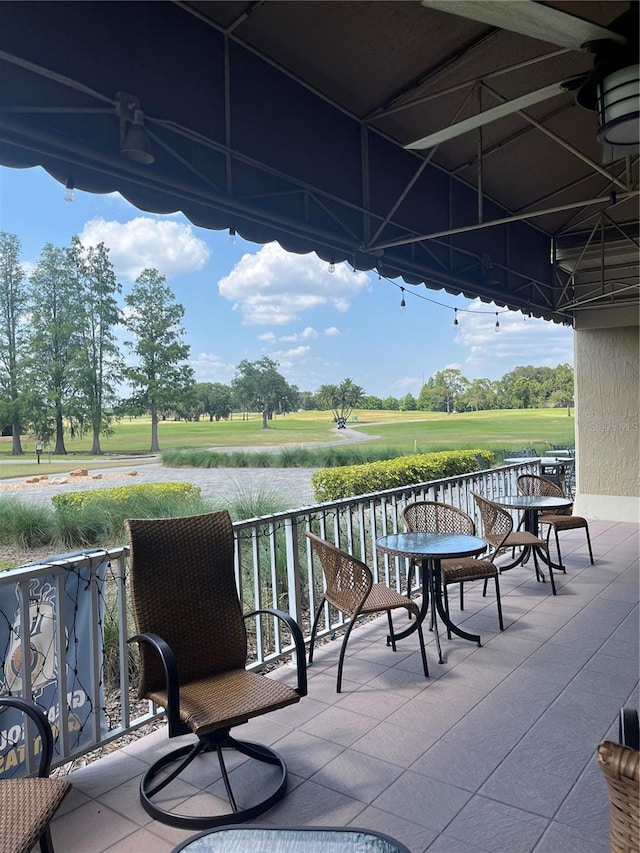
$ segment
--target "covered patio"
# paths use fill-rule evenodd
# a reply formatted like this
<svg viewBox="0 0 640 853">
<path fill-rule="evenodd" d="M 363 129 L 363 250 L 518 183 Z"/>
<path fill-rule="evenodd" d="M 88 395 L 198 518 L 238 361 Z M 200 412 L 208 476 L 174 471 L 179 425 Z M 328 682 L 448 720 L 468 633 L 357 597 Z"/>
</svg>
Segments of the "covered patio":
<svg viewBox="0 0 640 853">
<path fill-rule="evenodd" d="M 497 21 L 455 14 L 438 2 L 194 2 L 0 3 L 0 163 L 17 169 L 40 165 L 70 189 L 121 193 L 141 210 L 164 213 L 182 210 L 195 224 L 239 234 L 258 243 L 276 240 L 288 251 L 316 252 L 329 264 L 341 261 L 407 283 L 466 295 L 575 327 L 577 512 L 589 518 L 596 564 L 590 566 L 581 530 L 562 537 L 567 576 L 559 574 L 557 597 L 523 568 L 502 575 L 505 633 L 498 632 L 493 601 L 470 591 L 463 624 L 482 633 L 483 647 L 444 639 L 445 663 L 440 666 L 429 642 L 430 679 L 423 679 L 417 646 L 406 640 L 394 655 L 384 644 L 385 622 L 374 621 L 355 632 L 345 667 L 344 694 L 334 694 L 337 642 L 329 642 L 316 653 L 308 696 L 296 706 L 250 723 L 248 733 L 280 750 L 289 764 L 291 791 L 262 821 L 268 824 L 355 825 L 388 832 L 417 853 L 558 853 L 606 853 L 609 807 L 594 756 L 598 741 L 615 734 L 617 712 L 626 702 L 638 706 L 638 145 L 601 146 L 597 113 L 580 108 L 559 82 L 590 73 L 594 59 L 582 44 L 597 37 L 637 50 L 637 28 L 620 19 L 637 3 L 527 3 L 535 24 L 528 33 L 519 28 L 519 14 Z M 160 730 L 72 773 L 73 790 L 52 825 L 53 840 L 62 853 L 170 851 L 187 834 L 152 821 L 138 804 L 138 777 L 166 743 Z M 195 771 L 180 793 L 186 812 L 223 808 L 219 784 Z M 495 105 L 502 107 L 498 121 L 477 117 Z M 532 93 L 556 85 L 555 93 L 537 102 Z M 445 133 L 468 118 L 471 130 Z"/>
<path fill-rule="evenodd" d="M 609 810 L 605 785 L 594 756 L 600 740 L 617 737 L 617 715 L 622 704 L 638 705 L 639 641 L 638 524 L 591 521 L 590 526 L 596 563 L 591 567 L 582 531 L 564 534 L 562 546 L 568 573 L 557 575 L 558 596 L 550 596 L 549 584 L 537 583 L 531 570 L 521 567 L 501 575 L 506 631 L 499 633 L 493 600 L 481 598 L 481 585 L 469 590 L 464 614 L 452 603 L 454 620 L 483 635 L 482 648 L 462 640 L 443 641 L 445 664 L 438 665 L 432 638 L 427 645 L 431 677 L 424 680 L 416 641 L 401 641 L 395 654 L 385 646 L 386 620 L 376 620 L 356 629 L 345 664 L 343 694 L 334 693 L 339 640 L 320 645 L 309 673 L 309 695 L 297 705 L 252 721 L 244 728 L 250 737 L 272 745 L 284 755 L 289 767 L 289 794 L 257 822 L 266 825 L 356 826 L 384 832 L 404 843 L 414 853 L 559 853 L 607 853 Z M 54 844 L 63 853 L 146 853 L 166 853 L 191 833 L 153 822 L 140 806 L 137 789 L 142 772 L 168 745 L 162 728 L 70 774 L 74 788 L 51 826 Z M 178 794 L 188 814 L 225 810 L 221 782 L 193 769 Z M 293 670 L 283 667 L 274 673 L 277 678 L 294 678 Z M 242 765 L 233 772 L 241 780 Z"/>
</svg>

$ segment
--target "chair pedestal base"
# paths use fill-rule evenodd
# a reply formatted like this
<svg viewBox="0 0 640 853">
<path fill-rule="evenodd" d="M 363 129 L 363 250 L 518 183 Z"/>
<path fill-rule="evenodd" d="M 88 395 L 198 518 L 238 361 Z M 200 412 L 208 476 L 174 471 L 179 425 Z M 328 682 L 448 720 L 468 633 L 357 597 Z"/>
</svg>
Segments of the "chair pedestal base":
<svg viewBox="0 0 640 853">
<path fill-rule="evenodd" d="M 153 819 L 168 825 L 184 829 L 203 830 L 227 824 L 243 823 L 256 817 L 269 809 L 285 796 L 287 785 L 287 769 L 283 759 L 276 751 L 255 742 L 237 740 L 229 735 L 226 729 L 200 737 L 195 745 L 182 747 L 162 757 L 151 766 L 143 776 L 140 786 L 140 800 L 144 809 Z M 185 769 L 199 755 L 206 752 L 217 752 L 223 780 L 232 811 L 221 815 L 203 816 L 185 815 L 166 810 L 154 803 L 153 798 Z M 232 749 L 258 761 L 280 767 L 280 777 L 275 789 L 269 796 L 257 803 L 245 808 L 238 808 L 231 787 L 222 752 L 225 749 Z M 163 774 L 160 772 L 172 764 L 177 765 Z"/>
</svg>

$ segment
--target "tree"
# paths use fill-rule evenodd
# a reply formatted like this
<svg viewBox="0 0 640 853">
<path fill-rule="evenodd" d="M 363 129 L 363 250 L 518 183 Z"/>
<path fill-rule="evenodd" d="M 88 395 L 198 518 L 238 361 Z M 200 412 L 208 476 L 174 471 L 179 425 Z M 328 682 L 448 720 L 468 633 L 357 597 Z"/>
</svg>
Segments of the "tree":
<svg viewBox="0 0 640 853">
<path fill-rule="evenodd" d="M 77 318 L 82 310 L 78 293 L 69 250 L 47 243 L 42 251 L 31 279 L 32 322 L 31 357 L 31 383 L 33 388 L 34 404 L 31 408 L 31 416 L 37 435 L 46 441 L 55 434 L 55 455 L 66 455 L 64 440 L 65 418 L 74 432 L 77 403 L 76 391 L 81 384 L 79 375 L 80 359 L 80 345 Z"/>
<path fill-rule="evenodd" d="M 501 408 L 533 408 L 548 404 L 554 385 L 554 369 L 548 367 L 518 366 L 512 371 L 504 375 L 498 384 Z"/>
<path fill-rule="evenodd" d="M 27 342 L 27 326 L 24 322 L 28 307 L 29 299 L 28 288 L 23 268 L 20 263 L 21 245 L 18 236 L 0 231 L 0 391 L 5 402 L 5 412 L 3 416 L 12 427 L 12 455 L 22 455 L 20 397 L 24 390 Z"/>
<path fill-rule="evenodd" d="M 282 411 L 282 405 L 288 401 L 291 391 L 285 379 L 277 370 L 279 363 L 263 355 L 262 359 L 252 362 L 245 359 L 237 366 L 238 374 L 232 382 L 232 388 L 236 399 L 244 411 L 260 411 L 262 415 L 262 429 L 268 428 L 268 419 L 272 416 L 274 411 Z"/>
<path fill-rule="evenodd" d="M 435 373 L 422 388 L 418 400 L 418 408 L 423 410 L 452 412 L 456 406 L 456 399 L 470 384 L 458 368 L 446 368 Z"/>
<path fill-rule="evenodd" d="M 129 309 L 122 322 L 133 338 L 125 343 L 137 361 L 135 365 L 124 370 L 134 392 L 130 402 L 140 411 L 148 411 L 151 416 L 151 452 L 159 452 L 158 429 L 160 414 L 164 409 L 177 408 L 193 384 L 193 371 L 186 362 L 190 349 L 189 345 L 183 342 L 184 332 L 181 322 L 184 315 L 184 307 L 175 301 L 174 293 L 165 285 L 166 279 L 155 269 L 147 268 L 138 276 L 130 293 L 125 296 L 125 303 Z"/>
<path fill-rule="evenodd" d="M 380 410 L 384 409 L 384 404 L 382 399 L 374 395 L 365 395 L 358 404 L 357 408 L 367 410 Z"/>
<path fill-rule="evenodd" d="M 300 392 L 297 386 L 292 384 L 287 384 L 285 392 L 281 397 L 278 404 L 277 412 L 280 414 L 286 414 L 297 410 L 300 405 Z"/>
<path fill-rule="evenodd" d="M 208 415 L 210 421 L 217 421 L 228 418 L 232 411 L 232 391 L 231 387 L 220 383 L 215 383 L 207 382 L 205 383 L 197 383 L 194 388 L 202 413 Z"/>
<path fill-rule="evenodd" d="M 400 405 L 401 411 L 415 411 L 417 408 L 416 399 L 411 393 L 407 393 L 401 400 Z"/>
<path fill-rule="evenodd" d="M 550 401 L 552 405 L 561 405 L 567 407 L 567 416 L 570 416 L 570 409 L 574 402 L 574 375 L 573 370 L 569 364 L 563 364 L 556 367 L 554 373 L 554 389 L 550 396 Z"/>
<path fill-rule="evenodd" d="M 311 410 L 315 410 L 319 408 L 316 401 L 315 396 L 312 392 L 308 391 L 303 391 L 299 393 L 299 408 L 306 411 Z"/>
<path fill-rule="evenodd" d="M 456 408 L 460 411 L 476 411 L 496 408 L 496 391 L 493 383 L 487 379 L 476 379 L 469 383 L 467 388 L 458 395 L 456 399 Z"/>
<path fill-rule="evenodd" d="M 103 242 L 94 247 L 84 247 L 78 238 L 73 237 L 70 257 L 74 270 L 82 312 L 79 318 L 81 368 L 79 374 L 81 402 L 92 432 L 92 454 L 101 455 L 100 434 L 108 431 L 110 419 L 107 407 L 116 403 L 115 384 L 122 376 L 122 361 L 114 332 L 119 319 L 119 311 L 115 297 L 121 290 L 109 258 L 109 251 Z"/>
<path fill-rule="evenodd" d="M 345 378 L 338 386 L 334 385 L 323 385 L 317 390 L 316 396 L 321 405 L 326 408 L 331 409 L 335 420 L 341 418 L 348 419 L 353 409 L 358 406 L 364 395 L 364 390 L 353 382 L 351 378 Z"/>
</svg>

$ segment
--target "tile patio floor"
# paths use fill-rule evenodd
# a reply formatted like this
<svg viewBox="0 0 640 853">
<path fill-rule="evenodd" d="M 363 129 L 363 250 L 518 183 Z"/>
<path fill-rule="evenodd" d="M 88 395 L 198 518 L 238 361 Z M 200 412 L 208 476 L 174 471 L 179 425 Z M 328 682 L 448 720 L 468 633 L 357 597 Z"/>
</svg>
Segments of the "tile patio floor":
<svg viewBox="0 0 640 853">
<path fill-rule="evenodd" d="M 464 640 L 442 638 L 445 664 L 438 665 L 432 634 L 427 649 L 431 678 L 423 678 L 415 635 L 401 641 L 395 654 L 385 644 L 386 618 L 376 620 L 353 632 L 345 665 L 343 694 L 335 694 L 335 667 L 340 644 L 335 641 L 319 648 L 309 675 L 309 695 L 294 706 L 250 722 L 234 733 L 274 745 L 288 761 L 290 790 L 285 798 L 256 822 L 271 825 L 352 825 L 386 832 L 417 853 L 608 853 L 608 818 L 605 787 L 594 757 L 599 740 L 617 737 L 617 713 L 623 704 L 639 705 L 639 613 L 638 525 L 590 522 L 596 565 L 589 565 L 583 531 L 567 532 L 561 538 L 567 573 L 557 575 L 558 595 L 552 598 L 549 584 L 536 583 L 532 569 L 520 567 L 500 576 L 506 630 L 500 634 L 492 591 L 482 600 L 480 585 L 468 592 L 463 615 L 452 595 L 452 618 L 483 635 L 482 649 Z M 168 743 L 161 729 L 70 775 L 74 788 L 51 827 L 57 853 L 166 853 L 191 833 L 152 821 L 138 804 L 139 775 Z M 222 809 L 221 783 L 193 768 L 173 796 L 187 814 Z M 255 783 L 241 763 L 232 774 L 247 786 Z M 293 671 L 284 667 L 276 675 L 293 680 Z"/>
</svg>

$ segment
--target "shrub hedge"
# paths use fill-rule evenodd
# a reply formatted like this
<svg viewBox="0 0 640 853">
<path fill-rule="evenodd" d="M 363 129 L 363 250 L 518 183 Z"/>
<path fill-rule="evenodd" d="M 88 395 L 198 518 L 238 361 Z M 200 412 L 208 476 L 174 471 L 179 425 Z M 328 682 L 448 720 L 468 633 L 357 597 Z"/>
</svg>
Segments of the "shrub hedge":
<svg viewBox="0 0 640 853">
<path fill-rule="evenodd" d="M 191 500 L 198 499 L 201 495 L 200 488 L 189 483 L 168 482 L 164 483 L 138 484 L 130 486 L 119 486 L 103 489 L 98 489 L 64 493 L 53 496 L 52 502 L 56 510 L 77 509 L 91 502 L 110 503 L 118 504 L 124 501 L 141 498 L 163 498 L 167 496 L 173 496 Z"/>
<path fill-rule="evenodd" d="M 457 450 L 404 456 L 390 460 L 321 470 L 314 473 L 311 478 L 316 499 L 320 502 L 331 501 L 354 496 L 465 474 L 479 469 L 477 458 L 479 455 L 488 466 L 493 462 L 493 454 L 485 450 Z"/>
</svg>

